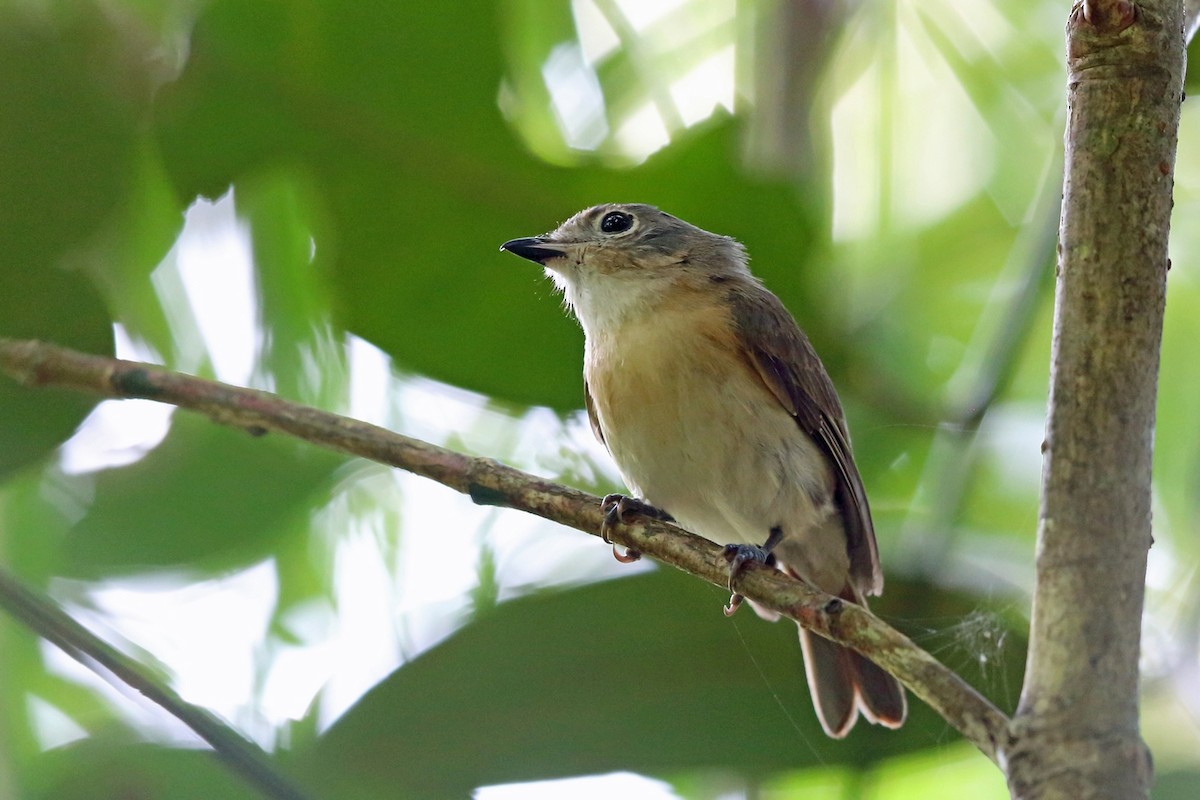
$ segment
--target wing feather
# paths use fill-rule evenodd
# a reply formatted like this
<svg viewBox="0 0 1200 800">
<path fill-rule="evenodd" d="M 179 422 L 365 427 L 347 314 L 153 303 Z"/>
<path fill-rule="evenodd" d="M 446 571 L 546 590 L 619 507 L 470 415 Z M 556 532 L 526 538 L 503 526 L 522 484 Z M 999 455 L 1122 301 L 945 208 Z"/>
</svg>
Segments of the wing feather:
<svg viewBox="0 0 1200 800">
<path fill-rule="evenodd" d="M 595 406 L 594 400 L 590 391 L 590 388 L 585 378 L 584 385 L 584 393 L 585 405 L 591 429 L 598 441 L 607 448 L 607 444 L 604 435 Z"/>
<path fill-rule="evenodd" d="M 845 523 L 851 576 L 857 588 L 866 594 L 878 594 L 882 589 L 882 576 L 871 514 L 861 477 L 854 462 L 843 411 L 832 382 L 810 342 L 778 298 L 758 285 L 733 288 L 731 292 L 732 307 L 744 354 L 772 393 L 827 456 L 834 468 L 836 484 L 834 498 Z"/>
</svg>

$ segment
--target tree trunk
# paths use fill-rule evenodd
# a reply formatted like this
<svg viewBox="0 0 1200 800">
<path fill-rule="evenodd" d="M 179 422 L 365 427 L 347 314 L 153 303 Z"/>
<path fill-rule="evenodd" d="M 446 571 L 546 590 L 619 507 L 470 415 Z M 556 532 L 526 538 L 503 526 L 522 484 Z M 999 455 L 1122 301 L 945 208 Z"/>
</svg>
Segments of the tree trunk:
<svg viewBox="0 0 1200 800">
<path fill-rule="evenodd" d="M 1160 343 L 1168 261 L 1167 245 L 1184 62 L 1183 0 L 1092 0 L 1075 4 L 1068 25 L 1068 117 L 1049 413 L 1037 551 L 1037 578 L 1026 680 L 1003 759 L 1014 798 L 1147 798 L 1153 768 L 1138 728 L 1138 661 L 1146 559 L 1150 543 L 1151 470 Z"/>
</svg>

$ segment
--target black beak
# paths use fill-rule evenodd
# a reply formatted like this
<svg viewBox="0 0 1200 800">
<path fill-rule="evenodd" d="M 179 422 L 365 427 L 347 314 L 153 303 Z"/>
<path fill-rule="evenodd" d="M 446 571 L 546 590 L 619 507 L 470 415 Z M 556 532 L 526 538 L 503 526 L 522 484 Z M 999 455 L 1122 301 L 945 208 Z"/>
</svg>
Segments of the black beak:
<svg viewBox="0 0 1200 800">
<path fill-rule="evenodd" d="M 549 241 L 543 236 L 513 239 L 499 246 L 501 250 L 508 251 L 522 257 L 543 265 L 548 259 L 564 256 L 563 246 Z"/>
</svg>

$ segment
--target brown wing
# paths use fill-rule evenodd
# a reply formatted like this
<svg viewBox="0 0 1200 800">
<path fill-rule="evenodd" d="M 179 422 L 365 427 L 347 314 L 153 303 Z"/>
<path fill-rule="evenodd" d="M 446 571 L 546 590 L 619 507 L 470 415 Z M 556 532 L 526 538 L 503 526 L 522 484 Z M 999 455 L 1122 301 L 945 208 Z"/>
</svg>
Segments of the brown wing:
<svg viewBox="0 0 1200 800">
<path fill-rule="evenodd" d="M 827 455 L 834 467 L 836 483 L 834 499 L 845 522 L 851 575 L 856 588 L 867 594 L 879 594 L 883 583 L 873 525 L 865 491 L 853 458 L 843 412 L 833 384 L 811 344 L 778 298 L 760 286 L 756 284 L 731 289 L 733 313 L 745 354 L 772 393 Z"/>
<path fill-rule="evenodd" d="M 595 436 L 603 445 L 607 446 L 603 432 L 595 408 L 595 404 L 592 396 L 590 392 L 590 388 L 585 379 L 584 384 L 585 398 L 585 405 L 590 425 Z"/>
</svg>

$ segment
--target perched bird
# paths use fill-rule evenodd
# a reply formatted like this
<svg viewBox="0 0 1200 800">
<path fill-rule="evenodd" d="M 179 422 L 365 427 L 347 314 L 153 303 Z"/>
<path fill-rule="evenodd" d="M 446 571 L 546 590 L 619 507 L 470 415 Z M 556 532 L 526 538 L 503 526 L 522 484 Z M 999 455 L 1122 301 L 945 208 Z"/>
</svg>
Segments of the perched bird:
<svg viewBox="0 0 1200 800">
<path fill-rule="evenodd" d="M 646 204 L 603 204 L 582 211 L 548 234 L 506 242 L 501 248 L 542 265 L 563 294 L 585 332 L 585 401 L 592 429 L 611 454 L 630 490 L 689 530 L 717 543 L 730 543 L 731 575 L 747 560 L 767 560 L 824 591 L 859 604 L 882 590 L 882 576 L 867 497 L 852 455 L 843 411 L 829 376 L 804 333 L 780 301 L 748 271 L 746 250 L 732 238 L 710 233 Z M 808 681 L 819 721 L 830 737 L 845 737 L 861 713 L 869 720 L 895 729 L 906 719 L 906 698 L 900 683 L 863 656 L 803 629 L 799 630 Z M 649 510 L 637 502 L 617 509 Z"/>
</svg>

